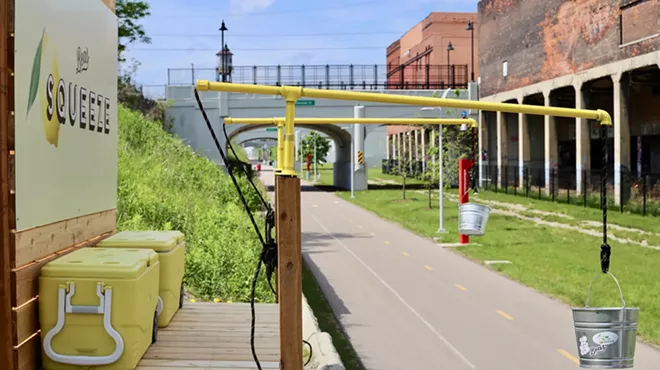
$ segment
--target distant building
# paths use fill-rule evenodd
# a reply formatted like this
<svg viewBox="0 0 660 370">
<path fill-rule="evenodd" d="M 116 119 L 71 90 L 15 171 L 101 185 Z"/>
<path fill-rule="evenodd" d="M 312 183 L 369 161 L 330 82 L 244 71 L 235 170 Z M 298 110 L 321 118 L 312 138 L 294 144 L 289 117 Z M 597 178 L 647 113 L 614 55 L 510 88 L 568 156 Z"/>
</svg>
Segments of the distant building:
<svg viewBox="0 0 660 370">
<path fill-rule="evenodd" d="M 478 58 L 478 30 L 477 13 L 456 13 L 432 12 L 423 20 L 414 26 L 399 39 L 393 42 L 386 50 L 387 76 L 388 86 L 394 88 L 442 90 L 448 88 L 466 88 L 473 74 L 476 81 L 479 75 Z M 429 133 L 423 132 L 421 137 L 418 132 L 413 137 L 404 138 L 405 132 L 419 130 L 411 126 L 387 126 L 388 141 L 387 148 L 387 159 L 396 161 L 409 154 L 412 161 L 417 162 L 421 161 L 423 143 L 428 143 L 430 138 Z M 467 27 L 471 22 L 474 32 Z M 415 160 L 410 152 L 415 152 Z"/>
<path fill-rule="evenodd" d="M 613 182 L 617 202 L 626 202 L 637 178 L 655 172 L 654 182 L 660 178 L 660 26 L 660 0 L 516 0 L 512 1 L 482 0 L 478 2 L 481 82 L 480 89 L 481 100 L 589 109 L 602 109 L 610 113 L 614 123 L 609 135 L 609 181 Z M 521 187 L 530 176 L 534 185 L 550 189 L 570 189 L 574 192 L 598 191 L 603 156 L 599 125 L 593 120 L 481 112 L 480 147 L 489 154 L 482 165 L 482 181 Z"/>
</svg>

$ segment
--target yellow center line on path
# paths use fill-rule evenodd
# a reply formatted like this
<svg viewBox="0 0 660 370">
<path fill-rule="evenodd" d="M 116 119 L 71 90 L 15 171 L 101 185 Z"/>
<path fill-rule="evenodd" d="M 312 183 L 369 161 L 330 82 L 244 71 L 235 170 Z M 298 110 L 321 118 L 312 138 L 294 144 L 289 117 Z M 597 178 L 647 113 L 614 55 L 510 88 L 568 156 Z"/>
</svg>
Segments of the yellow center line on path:
<svg viewBox="0 0 660 370">
<path fill-rule="evenodd" d="M 508 314 L 505 312 L 501 310 L 497 310 L 496 312 L 503 317 L 508 320 L 513 320 L 513 317 Z"/>
<path fill-rule="evenodd" d="M 405 256 L 409 256 L 409 254 L 404 251 L 400 252 Z"/>
<path fill-rule="evenodd" d="M 455 284 L 455 286 L 459 289 L 463 291 L 467 291 L 467 289 L 463 286 L 459 284 Z"/>
<path fill-rule="evenodd" d="M 558 352 L 563 356 L 574 363 L 579 365 L 579 361 L 578 358 L 577 358 L 566 351 L 562 349 L 557 349 Z"/>
<path fill-rule="evenodd" d="M 424 265 L 424 268 L 430 271 L 434 271 L 433 270 L 430 266 L 426 265 Z"/>
<path fill-rule="evenodd" d="M 388 245 L 392 244 L 388 241 L 383 242 L 387 245 Z"/>
</svg>

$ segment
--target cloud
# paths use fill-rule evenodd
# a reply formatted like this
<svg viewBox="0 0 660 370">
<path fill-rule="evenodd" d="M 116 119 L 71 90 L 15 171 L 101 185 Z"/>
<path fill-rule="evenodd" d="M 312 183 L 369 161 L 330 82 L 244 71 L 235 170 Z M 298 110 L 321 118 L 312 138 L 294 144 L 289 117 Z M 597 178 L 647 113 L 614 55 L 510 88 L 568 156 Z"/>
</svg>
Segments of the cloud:
<svg viewBox="0 0 660 370">
<path fill-rule="evenodd" d="M 268 8 L 276 1 L 274 0 L 230 0 L 230 7 L 233 12 L 248 13 Z"/>
</svg>

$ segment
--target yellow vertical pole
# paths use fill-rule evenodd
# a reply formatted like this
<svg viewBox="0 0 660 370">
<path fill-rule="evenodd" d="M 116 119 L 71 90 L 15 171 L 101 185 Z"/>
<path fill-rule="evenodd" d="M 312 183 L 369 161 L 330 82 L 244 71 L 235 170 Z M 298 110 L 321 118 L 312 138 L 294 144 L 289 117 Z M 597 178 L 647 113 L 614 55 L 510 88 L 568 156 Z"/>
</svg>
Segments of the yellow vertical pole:
<svg viewBox="0 0 660 370">
<path fill-rule="evenodd" d="M 277 127 L 277 168 L 275 169 L 275 173 L 280 173 L 282 170 L 282 164 L 284 160 L 284 123 L 281 119 L 276 121 Z"/>
<path fill-rule="evenodd" d="M 285 175 L 294 176 L 296 175 L 294 168 L 295 149 L 294 148 L 294 128 L 295 106 L 296 96 L 287 96 L 285 99 L 286 103 L 285 118 L 284 152 L 285 160 L 281 167 L 281 174 Z"/>
</svg>

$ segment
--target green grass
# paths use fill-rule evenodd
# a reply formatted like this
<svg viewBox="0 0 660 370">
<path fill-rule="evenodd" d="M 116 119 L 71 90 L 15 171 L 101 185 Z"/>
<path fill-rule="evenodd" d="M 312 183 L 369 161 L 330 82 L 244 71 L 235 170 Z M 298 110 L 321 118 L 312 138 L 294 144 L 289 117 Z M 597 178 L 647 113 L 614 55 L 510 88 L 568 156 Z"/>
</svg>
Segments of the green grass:
<svg viewBox="0 0 660 370">
<path fill-rule="evenodd" d="M 261 247 L 247 215 L 239 201 L 233 183 L 216 164 L 196 154 L 179 139 L 162 130 L 160 123 L 145 119 L 143 115 L 119 106 L 118 181 L 118 205 L 117 230 L 181 230 L 186 236 L 186 265 L 184 281 L 187 290 L 194 296 L 204 300 L 218 298 L 224 301 L 248 301 L 252 278 Z M 263 278 L 259 280 L 256 297 L 259 302 L 273 302 L 274 298 Z M 242 176 L 239 181 L 253 211 L 259 208 L 258 198 Z"/>
<path fill-rule="evenodd" d="M 364 370 L 364 367 L 351 344 L 346 337 L 327 300 L 319 286 L 313 274 L 304 262 L 302 275 L 303 292 L 307 300 L 309 305 L 317 319 L 320 330 L 327 333 L 332 337 L 333 343 L 344 365 L 346 370 Z"/>
<path fill-rule="evenodd" d="M 569 230 L 557 229 L 502 215 L 491 214 L 485 236 L 472 238 L 473 242 L 481 243 L 451 250 L 477 261 L 492 260 L 511 260 L 511 265 L 492 265 L 494 270 L 572 305 L 584 305 L 587 285 L 595 272 L 599 271 L 599 256 L 601 239 Z M 628 306 L 641 307 L 639 330 L 640 335 L 653 343 L 660 343 L 660 268 L 660 251 L 610 241 L 613 250 L 611 271 L 620 279 Z M 355 199 L 351 200 L 348 192 L 338 192 L 339 196 L 421 235 L 428 237 L 437 237 L 438 220 L 437 197 L 433 203 L 433 209 L 427 209 L 428 201 L 426 195 L 411 192 L 406 201 L 401 201 L 401 190 L 372 190 L 355 193 Z M 619 305 L 616 287 L 611 280 L 602 277 L 593 285 L 591 306 L 605 305 L 610 306 Z M 442 235 L 442 242 L 458 242 L 457 227 L 458 211 L 456 203 L 446 200 L 445 205 L 445 226 L 449 233 Z M 598 219 L 598 211 L 566 205 L 538 203 L 533 208 L 557 211 L 578 216 L 583 213 L 589 218 Z M 524 198 L 481 192 L 478 197 L 494 200 L 515 200 L 527 202 Z M 636 215 L 618 216 L 612 215 L 612 222 L 635 223 Z M 559 217 L 556 222 L 564 222 Z"/>
<path fill-rule="evenodd" d="M 541 200 L 512 195 L 512 194 L 497 193 L 490 191 L 479 191 L 478 199 L 492 200 L 523 205 L 530 208 L 567 215 L 579 220 L 602 221 L 602 210 L 575 205 L 571 205 L 553 202 L 546 200 Z M 616 224 L 624 227 L 640 229 L 656 233 L 660 233 L 660 218 L 652 216 L 645 216 L 625 212 L 621 213 L 618 207 L 610 207 L 608 210 L 608 222 Z M 451 193 L 457 194 L 457 190 L 450 190 Z"/>
</svg>

